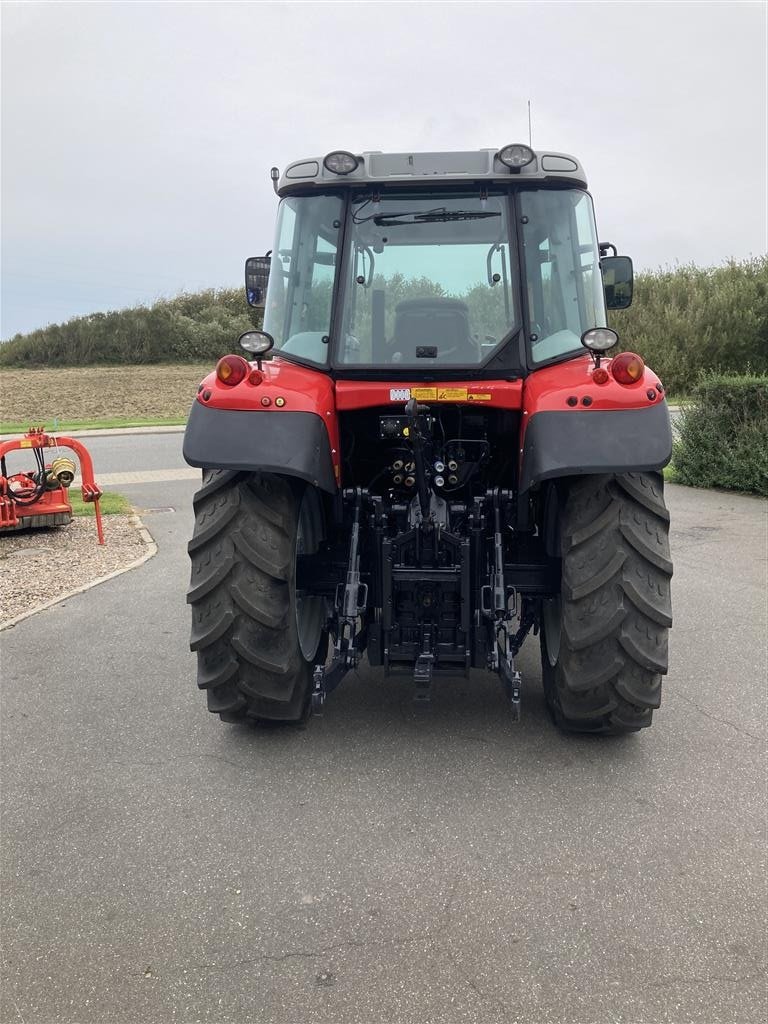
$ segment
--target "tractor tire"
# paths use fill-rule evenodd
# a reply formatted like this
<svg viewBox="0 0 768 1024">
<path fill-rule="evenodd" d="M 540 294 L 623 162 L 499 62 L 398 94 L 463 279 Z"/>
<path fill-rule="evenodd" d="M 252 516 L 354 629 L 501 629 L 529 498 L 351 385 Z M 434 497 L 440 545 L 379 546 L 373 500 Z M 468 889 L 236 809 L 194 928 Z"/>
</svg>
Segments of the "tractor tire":
<svg viewBox="0 0 768 1024">
<path fill-rule="evenodd" d="M 313 667 L 325 638 L 325 606 L 322 598 L 306 597 L 296 600 L 296 553 L 314 553 L 323 539 L 322 507 L 313 487 L 299 488 L 280 476 L 205 469 L 202 486 L 194 497 L 195 527 L 188 549 L 192 564 L 188 602 L 192 607 L 191 649 L 198 654 L 198 686 L 207 692 L 208 709 L 227 722 L 259 721 L 296 722 L 305 718 L 311 697 Z"/>
<path fill-rule="evenodd" d="M 546 699 L 556 724 L 565 731 L 613 734 L 633 732 L 651 725 L 653 709 L 660 707 L 661 679 L 668 667 L 668 630 L 672 623 L 670 589 L 672 570 L 669 547 L 669 516 L 664 502 L 662 474 L 648 472 L 578 478 L 571 484 L 559 513 L 559 536 L 562 570 L 560 598 L 543 602 L 541 638 L 543 680 Z"/>
</svg>

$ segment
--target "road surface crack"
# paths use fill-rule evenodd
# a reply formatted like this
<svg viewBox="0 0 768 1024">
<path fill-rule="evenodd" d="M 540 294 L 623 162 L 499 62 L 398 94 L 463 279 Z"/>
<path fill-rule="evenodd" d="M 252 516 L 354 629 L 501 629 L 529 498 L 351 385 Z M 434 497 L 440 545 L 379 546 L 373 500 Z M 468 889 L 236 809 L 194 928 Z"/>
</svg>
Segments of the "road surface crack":
<svg viewBox="0 0 768 1024">
<path fill-rule="evenodd" d="M 701 707 L 692 700 L 678 691 L 676 691 L 672 696 L 683 700 L 704 716 L 716 722 L 730 727 L 740 734 L 752 739 L 757 742 L 762 742 L 762 738 L 746 730 L 726 719 L 717 716 L 707 711 Z"/>
<path fill-rule="evenodd" d="M 431 941 L 428 935 L 419 935 L 408 938 L 398 938 L 379 940 L 347 940 L 312 951 L 291 951 L 280 954 L 263 954 L 242 960 L 223 963 L 200 963 L 195 965 L 197 969 L 220 972 L 256 964 L 262 962 L 272 962 L 279 963 L 294 959 L 317 959 L 341 950 L 359 949 L 390 945 L 403 946 L 422 941 Z"/>
</svg>

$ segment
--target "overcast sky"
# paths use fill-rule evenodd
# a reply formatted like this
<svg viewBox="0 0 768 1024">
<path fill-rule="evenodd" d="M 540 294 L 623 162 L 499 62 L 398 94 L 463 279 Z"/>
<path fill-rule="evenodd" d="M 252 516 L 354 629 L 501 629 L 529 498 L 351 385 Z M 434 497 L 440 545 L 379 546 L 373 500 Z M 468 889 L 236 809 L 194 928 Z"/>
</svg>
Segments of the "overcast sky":
<svg viewBox="0 0 768 1024">
<path fill-rule="evenodd" d="M 5 3 L 2 9 L 2 338 L 80 314 L 129 306 L 186 290 L 241 284 L 243 258 L 271 248 L 276 200 L 269 179 L 270 166 L 339 148 L 401 151 L 475 149 L 528 140 L 527 99 L 532 101 L 534 147 L 574 153 L 583 162 L 595 201 L 600 236 L 634 257 L 637 269 L 689 262 L 709 266 L 762 253 L 766 247 L 766 9 L 764 2 L 692 3 L 338 3 Z"/>
</svg>

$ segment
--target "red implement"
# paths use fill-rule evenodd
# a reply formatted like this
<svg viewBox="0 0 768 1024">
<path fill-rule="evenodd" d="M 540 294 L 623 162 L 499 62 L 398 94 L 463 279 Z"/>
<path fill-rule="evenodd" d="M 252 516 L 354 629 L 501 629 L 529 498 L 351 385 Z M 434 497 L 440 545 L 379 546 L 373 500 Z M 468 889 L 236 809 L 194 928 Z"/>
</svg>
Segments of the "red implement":
<svg viewBox="0 0 768 1024">
<path fill-rule="evenodd" d="M 104 545 L 104 539 L 99 500 L 103 492 L 95 482 L 91 456 L 83 444 L 71 437 L 45 434 L 43 427 L 30 429 L 24 437 L 0 442 L 0 531 L 31 527 L 65 525 L 72 519 L 72 509 L 67 492 L 73 477 L 74 464 L 67 460 L 62 461 L 67 464 L 57 470 L 56 459 L 52 465 L 44 463 L 42 449 L 69 448 L 78 456 L 82 481 L 81 490 L 83 502 L 93 502 L 99 543 Z M 12 450 L 34 450 L 37 467 L 33 471 L 6 476 L 5 458 Z"/>
</svg>

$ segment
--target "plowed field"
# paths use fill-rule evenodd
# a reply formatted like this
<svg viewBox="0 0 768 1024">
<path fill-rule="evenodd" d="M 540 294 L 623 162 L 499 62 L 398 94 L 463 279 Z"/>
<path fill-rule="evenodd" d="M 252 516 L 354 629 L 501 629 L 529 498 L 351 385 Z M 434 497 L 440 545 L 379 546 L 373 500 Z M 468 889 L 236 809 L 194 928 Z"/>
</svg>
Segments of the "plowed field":
<svg viewBox="0 0 768 1024">
<path fill-rule="evenodd" d="M 14 370 L 0 369 L 0 430 L 11 424 L 43 424 L 52 429 L 56 420 L 59 424 L 122 420 L 136 421 L 171 418 L 184 419 L 187 415 L 200 380 L 214 367 L 210 364 L 177 364 L 169 365 Z"/>
</svg>

